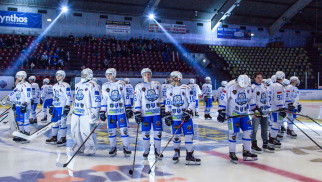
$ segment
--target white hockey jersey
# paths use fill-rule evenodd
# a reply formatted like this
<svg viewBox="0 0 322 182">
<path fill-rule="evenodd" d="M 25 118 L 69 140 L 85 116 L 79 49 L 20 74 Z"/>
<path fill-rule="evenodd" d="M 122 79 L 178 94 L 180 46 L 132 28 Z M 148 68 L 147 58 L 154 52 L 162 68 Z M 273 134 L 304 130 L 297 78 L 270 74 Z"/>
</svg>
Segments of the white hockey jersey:
<svg viewBox="0 0 322 182">
<path fill-rule="evenodd" d="M 117 115 L 124 114 L 125 112 L 125 107 L 126 107 L 130 106 L 131 102 L 129 97 L 127 97 L 127 93 L 125 85 L 122 82 L 118 81 L 116 82 L 109 82 L 102 85 L 102 95 L 101 110 L 103 111 L 107 111 L 108 116 L 109 115 Z"/>
<path fill-rule="evenodd" d="M 125 84 L 126 95 L 126 99 L 134 99 L 134 89 L 132 85 L 130 84 Z"/>
<path fill-rule="evenodd" d="M 40 101 L 40 92 L 39 85 L 37 83 L 33 83 L 31 84 L 32 90 L 32 98 L 34 101 L 34 103 L 39 103 Z"/>
<path fill-rule="evenodd" d="M 288 108 L 288 104 L 291 103 L 292 103 L 291 98 L 291 90 L 293 86 L 291 85 L 289 85 L 285 87 L 285 107 Z"/>
<path fill-rule="evenodd" d="M 100 109 L 101 103 L 101 98 L 98 85 L 93 81 L 89 81 L 84 83 L 82 82 L 78 82 L 75 86 L 75 98 L 73 110 L 72 112 L 77 115 L 81 116 L 84 115 L 88 115 L 92 113 L 93 113 L 97 114 L 99 107 Z"/>
<path fill-rule="evenodd" d="M 248 114 L 249 110 L 248 106 L 252 105 L 254 108 L 256 105 L 256 103 L 254 107 L 254 103 L 253 94 L 251 88 L 252 87 L 247 87 L 243 88 L 241 87 L 236 83 L 232 83 L 229 87 L 226 86 L 222 93 L 221 97 L 220 97 L 218 110 L 226 109 L 226 112 L 228 116 L 241 115 Z"/>
<path fill-rule="evenodd" d="M 200 88 L 197 84 L 191 84 L 187 85 L 189 86 L 193 94 L 194 100 L 198 100 L 200 94 L 201 95 L 202 94 Z"/>
<path fill-rule="evenodd" d="M 162 84 L 161 88 L 162 96 L 162 103 L 165 103 L 167 91 L 169 89 L 174 86 L 170 85 L 172 84 Z"/>
<path fill-rule="evenodd" d="M 67 105 L 70 106 L 72 101 L 71 98 L 71 89 L 69 84 L 65 82 L 60 83 L 62 84 L 56 83 L 53 87 L 53 97 L 54 95 L 53 102 L 53 106 L 56 107 L 63 107 Z"/>
<path fill-rule="evenodd" d="M 292 86 L 290 89 L 290 99 L 294 106 L 295 106 L 296 108 L 299 103 L 299 98 L 300 100 L 299 95 L 299 90 L 296 86 Z"/>
<path fill-rule="evenodd" d="M 53 99 L 53 86 L 51 85 L 43 85 L 41 88 L 41 96 L 40 96 L 43 101 L 49 99 Z"/>
<path fill-rule="evenodd" d="M 277 82 L 275 83 L 274 83 L 270 86 L 271 92 L 271 107 L 272 111 L 275 111 L 285 107 L 285 90 L 282 84 L 281 84 Z"/>
<path fill-rule="evenodd" d="M 208 98 L 212 98 L 212 85 L 210 84 L 204 83 L 206 84 L 203 84 L 202 88 L 202 92 L 203 98 L 207 97 Z"/>
<path fill-rule="evenodd" d="M 21 106 L 23 102 L 24 103 L 27 103 L 28 107 L 29 108 L 30 108 L 30 104 L 32 97 L 31 87 L 30 83 L 26 82 L 24 83 L 18 83 L 13 91 L 10 93 L 9 98 L 12 102 L 16 103 L 16 106 Z"/>
<path fill-rule="evenodd" d="M 182 115 L 184 110 L 193 110 L 195 107 L 196 102 L 195 101 L 193 94 L 193 92 L 188 85 L 182 84 L 184 85 L 178 86 L 174 86 L 170 88 L 167 92 L 167 94 L 165 112 L 170 112 L 174 121 L 182 121 Z"/>
<path fill-rule="evenodd" d="M 268 117 L 267 111 L 268 112 L 270 108 L 270 104 L 269 101 L 267 88 L 263 85 L 265 84 L 259 84 L 253 83 L 251 87 L 252 88 L 254 103 L 251 105 L 250 106 L 251 108 L 256 106 L 257 105 L 263 111 L 264 115 L 264 117 Z"/>
<path fill-rule="evenodd" d="M 135 88 L 135 112 L 140 111 L 143 117 L 146 116 L 151 116 L 160 115 L 160 106 L 162 98 L 161 87 L 160 83 L 158 82 L 153 81 L 151 82 L 145 82 L 137 84 Z"/>
<path fill-rule="evenodd" d="M 222 93 L 225 88 L 226 87 L 219 87 L 215 95 L 219 102 L 220 97 Z"/>
</svg>

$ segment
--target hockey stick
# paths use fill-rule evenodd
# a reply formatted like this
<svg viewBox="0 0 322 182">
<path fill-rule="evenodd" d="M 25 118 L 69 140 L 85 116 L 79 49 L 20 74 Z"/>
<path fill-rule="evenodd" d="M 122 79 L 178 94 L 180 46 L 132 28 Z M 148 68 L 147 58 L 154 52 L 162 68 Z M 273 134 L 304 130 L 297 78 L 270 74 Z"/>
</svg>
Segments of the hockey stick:
<svg viewBox="0 0 322 182">
<path fill-rule="evenodd" d="M 310 130 L 314 132 L 318 135 L 321 135 L 306 125 L 301 121 L 296 118 L 293 118 L 299 122 L 303 125 L 310 129 Z"/>
<path fill-rule="evenodd" d="M 322 125 L 309 116 L 308 115 L 304 115 L 302 112 L 302 116 L 301 114 L 297 114 L 304 117 L 306 117 L 310 119 L 317 124 L 322 127 Z"/>
<path fill-rule="evenodd" d="M 3 119 L 1 119 L 0 123 L 8 117 L 8 113 Z M 3 123 L 5 124 L 9 121 L 5 122 Z"/>
<path fill-rule="evenodd" d="M 256 113 L 251 113 L 253 114 L 248 114 L 242 115 L 230 116 L 226 118 L 229 119 L 241 117 L 252 116 L 253 115 L 257 116 L 261 117 L 263 115 L 258 114 L 256 115 Z M 264 113 L 266 114 L 276 112 L 280 112 L 280 110 L 275 110 L 277 111 L 270 111 Z"/>
<path fill-rule="evenodd" d="M 42 109 L 35 114 L 37 115 L 42 112 Z"/>
<path fill-rule="evenodd" d="M 5 116 L 5 113 L 9 111 L 11 108 L 10 106 L 9 108 L 5 110 L 5 111 L 0 114 L 0 116 L 1 118 L 4 114 Z"/>
<path fill-rule="evenodd" d="M 99 122 L 94 128 L 85 140 L 80 146 L 77 150 L 73 155 L 69 161 L 66 162 L 68 163 L 61 164 L 63 163 L 56 162 L 56 166 L 59 167 L 64 167 L 68 166 L 68 165 L 76 155 L 81 149 L 89 138 L 94 132 L 101 122 L 101 119 Z"/>
<path fill-rule="evenodd" d="M 132 175 L 133 175 L 134 168 L 135 166 L 136 152 L 138 138 L 139 126 L 141 125 L 137 124 L 137 125 L 136 140 L 134 154 L 133 165 L 132 169 L 129 170 L 129 174 Z"/>
<path fill-rule="evenodd" d="M 9 111 L 5 113 L 2 113 L 4 114 L 0 116 L 0 118 L 5 116 L 8 115 Z"/>
<path fill-rule="evenodd" d="M 286 118 L 292 123 L 305 135 L 315 144 L 321 149 L 322 149 L 322 147 L 318 144 L 307 134 L 295 124 L 292 120 L 287 117 Z"/>
<path fill-rule="evenodd" d="M 163 153 L 169 144 L 172 140 L 173 138 L 176 134 L 179 129 L 181 129 L 181 127 L 184 122 L 185 121 L 182 121 L 178 128 L 175 132 L 170 139 L 167 144 L 159 155 L 156 159 L 154 163 L 150 168 L 148 172 L 148 174 L 150 174 L 152 169 L 156 163 L 159 159 L 161 155 L 162 153 L 163 155 Z"/>
</svg>

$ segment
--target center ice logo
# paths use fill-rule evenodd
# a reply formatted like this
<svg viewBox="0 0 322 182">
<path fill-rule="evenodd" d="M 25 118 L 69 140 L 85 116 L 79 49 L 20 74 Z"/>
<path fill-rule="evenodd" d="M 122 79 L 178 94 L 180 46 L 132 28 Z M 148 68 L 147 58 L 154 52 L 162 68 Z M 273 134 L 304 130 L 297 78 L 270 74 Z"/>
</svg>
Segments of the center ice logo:
<svg viewBox="0 0 322 182">
<path fill-rule="evenodd" d="M 111 96 L 110 97 L 112 101 L 119 101 L 121 99 L 121 95 L 120 95 L 118 90 L 114 90 L 111 92 Z"/>
<path fill-rule="evenodd" d="M 183 102 L 181 95 L 175 95 L 173 98 L 173 105 L 177 107 L 179 107 L 183 105 L 184 104 L 184 100 Z"/>
<path fill-rule="evenodd" d="M 235 98 L 235 102 L 239 105 L 243 105 L 247 103 L 247 100 L 246 95 L 243 91 L 242 93 L 238 93 L 238 95 L 236 99 Z"/>
<path fill-rule="evenodd" d="M 266 104 L 267 100 L 266 94 L 265 93 L 261 93 L 261 96 L 260 101 L 262 104 Z"/>
<path fill-rule="evenodd" d="M 153 101 L 157 100 L 159 96 L 156 94 L 155 90 L 151 89 L 147 91 L 146 99 L 149 101 L 153 102 Z"/>
<path fill-rule="evenodd" d="M 81 89 L 79 89 L 76 94 L 75 96 L 76 100 L 80 101 L 81 100 L 84 98 L 83 90 Z"/>
</svg>

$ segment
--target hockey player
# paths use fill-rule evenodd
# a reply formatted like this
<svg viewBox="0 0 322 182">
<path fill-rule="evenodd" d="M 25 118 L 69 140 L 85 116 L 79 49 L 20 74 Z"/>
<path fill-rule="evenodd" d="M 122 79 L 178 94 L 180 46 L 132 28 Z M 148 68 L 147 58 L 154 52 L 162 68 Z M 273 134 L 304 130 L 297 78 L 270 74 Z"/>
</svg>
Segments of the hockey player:
<svg viewBox="0 0 322 182">
<path fill-rule="evenodd" d="M 41 88 L 41 97 L 42 105 L 43 119 L 40 120 L 43 122 L 47 122 L 47 108 L 48 108 L 52 105 L 53 99 L 53 89 L 52 85 L 48 84 L 50 83 L 50 80 L 47 78 L 46 77 L 43 81 L 43 86 Z"/>
<path fill-rule="evenodd" d="M 135 114 L 135 119 L 138 124 L 142 123 L 143 144 L 144 150 L 143 157 L 146 158 L 148 157 L 150 149 L 150 135 L 151 125 L 153 126 L 154 136 L 154 145 L 155 151 L 154 153 L 156 157 L 160 155 L 161 145 L 161 140 L 163 128 L 162 126 L 161 113 L 160 109 L 162 96 L 161 90 L 161 86 L 159 82 L 151 81 L 152 73 L 149 68 L 144 68 L 141 72 L 144 82 L 136 85 L 135 90 L 135 111 L 134 116 Z M 163 156 L 162 153 L 159 159 L 162 159 Z"/>
<path fill-rule="evenodd" d="M 211 120 L 213 118 L 210 116 L 210 112 L 212 107 L 212 88 L 211 79 L 210 77 L 206 77 L 205 79 L 206 83 L 204 85 L 203 83 L 202 90 L 202 95 L 204 100 L 205 106 L 205 114 L 204 116 L 206 120 L 209 119 Z"/>
<path fill-rule="evenodd" d="M 75 151 L 79 148 L 89 135 L 91 133 L 92 129 L 91 125 L 97 122 L 98 110 L 101 105 L 101 98 L 98 85 L 96 82 L 92 81 L 93 73 L 91 69 L 87 68 L 81 71 L 81 81 L 75 85 L 75 99 L 72 113 L 71 122 L 71 132 L 74 143 L 72 150 Z M 95 134 L 92 134 L 86 142 L 81 150 L 86 155 L 93 155 L 96 153 L 97 147 L 96 148 L 97 143 Z"/>
<path fill-rule="evenodd" d="M 271 107 L 272 111 L 278 111 L 272 113 L 272 125 L 270 129 L 269 145 L 272 147 L 276 148 L 280 148 L 281 144 L 279 140 L 277 139 L 277 135 L 282 123 L 282 119 L 286 117 L 285 108 L 285 90 L 282 84 L 283 79 L 284 81 L 285 76 L 284 72 L 280 71 L 277 71 L 275 75 L 276 78 L 276 82 L 272 84 L 271 85 L 270 87 L 272 95 L 271 96 Z"/>
<path fill-rule="evenodd" d="M 216 93 L 216 97 L 218 103 L 219 102 L 219 98 L 222 93 L 222 92 L 228 83 L 227 81 L 222 81 L 221 83 L 221 87 L 219 87 Z"/>
<path fill-rule="evenodd" d="M 297 118 L 296 112 L 301 112 L 302 108 L 301 104 L 299 104 L 299 91 L 297 87 L 300 83 L 300 81 L 297 76 L 292 76 L 290 79 L 291 86 L 290 84 L 289 88 L 290 92 L 289 98 L 290 96 L 290 103 L 288 103 L 288 110 L 292 112 L 293 113 L 288 113 L 288 118 L 292 121 L 291 123 L 288 119 L 287 121 L 288 123 L 287 132 L 287 136 L 288 136 L 295 139 L 297 136 L 293 129 L 293 125 L 294 119 Z"/>
<path fill-rule="evenodd" d="M 172 87 L 170 80 L 172 80 L 172 78 L 170 77 L 166 79 L 165 80 L 161 87 L 162 97 L 160 109 L 161 109 L 161 113 L 162 119 L 165 115 L 165 111 L 166 97 L 166 93 L 169 88 Z"/>
<path fill-rule="evenodd" d="M 194 113 L 196 117 L 199 117 L 198 111 L 199 101 L 199 95 L 201 95 L 201 91 L 199 86 L 196 83 L 195 85 L 195 81 L 194 79 L 190 79 L 189 84 L 189 86 L 192 92 L 193 92 L 193 97 L 195 98 L 193 98 L 195 101 L 195 105 L 194 112 L 196 113 Z"/>
<path fill-rule="evenodd" d="M 254 107 L 254 103 L 253 96 L 251 89 L 249 86 L 249 77 L 246 75 L 240 75 L 235 83 L 233 83 L 224 89 L 219 101 L 218 115 L 217 120 L 220 122 L 225 122 L 226 112 L 228 117 L 248 114 L 248 105 L 251 105 L 259 111 L 261 109 L 256 106 Z M 229 139 L 229 157 L 233 163 L 237 163 L 238 159 L 236 155 L 236 142 L 237 134 L 241 128 L 243 132 L 243 138 L 242 136 L 243 144 L 243 158 L 245 161 L 252 160 L 257 160 L 257 155 L 250 152 L 251 148 L 251 143 L 252 125 L 251 120 L 249 116 L 242 116 L 244 117 L 228 118 L 228 123 L 229 133 L 228 131 Z"/>
<path fill-rule="evenodd" d="M 28 80 L 31 85 L 32 89 L 32 93 L 31 108 L 31 116 L 29 120 L 30 122 L 30 124 L 37 124 L 37 119 L 36 112 L 37 106 L 40 101 L 40 91 L 39 86 L 36 82 L 36 77 L 34 76 L 30 76 L 28 79 Z"/>
<path fill-rule="evenodd" d="M 66 75 L 64 71 L 60 70 L 56 72 L 56 78 L 57 82 L 53 87 L 53 103 L 49 108 L 49 112 L 52 116 L 51 122 L 53 122 L 54 123 L 52 129 L 52 136 L 51 138 L 46 140 L 47 145 L 48 144 L 57 144 L 58 147 L 62 146 L 66 146 L 66 138 L 67 128 L 66 124 L 67 116 L 70 110 L 71 100 L 71 89 L 69 84 L 63 81 Z M 57 137 L 58 131 L 60 128 L 60 139 L 58 142 Z"/>
<path fill-rule="evenodd" d="M 20 131 L 21 132 L 28 135 L 30 134 L 30 127 L 29 118 L 31 107 L 31 98 L 32 100 L 31 86 L 28 82 L 24 81 L 27 79 L 27 75 L 25 71 L 20 71 L 16 73 L 16 81 L 17 83 L 15 88 L 11 94 L 9 94 L 16 97 L 9 100 L 15 100 L 15 105 L 13 109 L 15 109 L 15 113 L 16 121 Z M 14 141 L 22 143 L 26 143 L 30 142 L 25 139 L 17 137 L 14 137 Z"/>
<path fill-rule="evenodd" d="M 126 94 L 127 92 L 126 99 L 130 99 L 131 103 L 130 101 L 130 107 L 133 107 L 134 93 L 134 89 L 131 83 L 130 84 L 130 80 L 129 78 L 125 78 L 124 80 L 125 84 Z"/>
<path fill-rule="evenodd" d="M 261 127 L 261 137 L 263 141 L 263 150 L 267 152 L 274 152 L 275 149 L 269 146 L 268 145 L 268 123 L 269 121 L 267 112 L 269 111 L 270 107 L 268 100 L 268 93 L 266 88 L 262 82 L 262 74 L 258 72 L 256 72 L 254 76 L 255 81 L 252 85 L 252 91 L 253 95 L 254 103 L 251 107 L 256 105 L 260 108 L 263 113 L 263 115 L 262 116 L 258 116 L 254 115 L 252 119 L 252 126 L 253 130 L 251 138 L 252 142 L 252 147 L 251 145 L 252 152 L 257 153 L 261 153 L 262 150 L 257 144 L 256 136 L 259 124 Z"/>
<path fill-rule="evenodd" d="M 167 125 L 172 127 L 172 134 L 175 134 L 173 139 L 174 145 L 174 149 L 175 153 L 173 159 L 176 163 L 179 161 L 180 153 L 181 134 L 183 129 L 185 139 L 186 153 L 186 165 L 193 164 L 200 165 L 201 161 L 200 159 L 194 157 L 193 152 L 194 154 L 193 145 L 193 139 L 194 131 L 192 118 L 191 120 L 193 110 L 195 107 L 195 99 L 192 91 L 189 86 L 182 84 L 181 85 L 182 75 L 179 71 L 175 71 L 170 74 L 174 81 L 174 86 L 170 88 L 167 92 L 166 109 L 166 113 L 165 120 Z M 183 120 L 184 121 L 183 125 L 179 128 L 179 127 Z"/>
<path fill-rule="evenodd" d="M 110 148 L 109 155 L 114 157 L 117 153 L 116 140 L 116 135 L 117 123 L 121 132 L 121 136 L 123 144 L 123 152 L 126 157 L 131 156 L 131 151 L 129 150 L 128 131 L 127 121 L 133 114 L 131 104 L 130 97 L 127 97 L 127 93 L 126 88 L 124 83 L 116 80 L 116 71 L 113 67 L 106 70 L 105 75 L 109 82 L 103 84 L 102 89 L 102 99 L 100 115 L 101 120 L 104 121 L 106 120 L 106 113 L 107 111 L 108 123 L 108 128 L 110 144 Z"/>
</svg>

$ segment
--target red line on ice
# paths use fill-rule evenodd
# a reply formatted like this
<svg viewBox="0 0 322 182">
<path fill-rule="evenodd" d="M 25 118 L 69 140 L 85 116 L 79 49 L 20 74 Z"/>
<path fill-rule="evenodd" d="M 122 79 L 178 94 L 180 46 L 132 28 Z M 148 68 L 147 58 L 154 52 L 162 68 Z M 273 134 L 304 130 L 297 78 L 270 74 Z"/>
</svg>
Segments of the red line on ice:
<svg viewBox="0 0 322 182">
<path fill-rule="evenodd" d="M 293 179 L 295 180 L 307 182 L 322 182 L 322 181 L 314 179 L 309 177 L 303 176 L 299 174 L 294 173 L 284 170 L 258 163 L 254 162 L 247 162 L 240 160 L 237 162 L 239 163 L 256 168 L 269 172 L 276 174 Z M 229 159 L 229 156 L 223 153 L 218 152 L 214 151 L 205 151 L 205 153 L 220 157 L 227 159 Z"/>
</svg>

